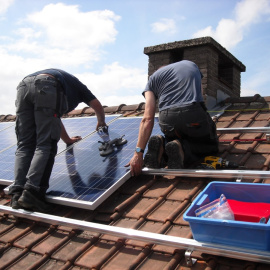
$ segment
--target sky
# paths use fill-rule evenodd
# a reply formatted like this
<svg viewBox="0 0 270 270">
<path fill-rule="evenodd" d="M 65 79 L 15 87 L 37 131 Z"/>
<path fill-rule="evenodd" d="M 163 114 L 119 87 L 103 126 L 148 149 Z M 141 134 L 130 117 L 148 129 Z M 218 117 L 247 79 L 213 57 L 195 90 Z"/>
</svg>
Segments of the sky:
<svg viewBox="0 0 270 270">
<path fill-rule="evenodd" d="M 269 96 L 270 81 L 270 0 L 135 0 L 64 0 L 60 1 L 48 0 L 0 0 L 0 114 L 15 114 L 16 87 L 24 77 L 36 71 L 48 68 L 60 68 L 74 75 L 91 90 L 103 105 L 110 106 L 137 104 L 144 101 L 142 93 L 148 78 L 148 56 L 143 53 L 144 48 L 170 42 L 185 40 L 207 36 L 211 36 L 246 66 L 246 72 L 241 73 L 241 96 L 252 96 L 257 93 L 263 96 Z M 86 104 L 81 104 L 76 108 L 84 108 Z"/>
</svg>

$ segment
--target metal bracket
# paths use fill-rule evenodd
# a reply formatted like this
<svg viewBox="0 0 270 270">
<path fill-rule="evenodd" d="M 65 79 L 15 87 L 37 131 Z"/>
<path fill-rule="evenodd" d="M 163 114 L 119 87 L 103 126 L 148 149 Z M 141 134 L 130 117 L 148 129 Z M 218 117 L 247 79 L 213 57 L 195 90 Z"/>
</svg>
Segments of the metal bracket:
<svg viewBox="0 0 270 270">
<path fill-rule="evenodd" d="M 190 267 L 194 265 L 197 261 L 197 259 L 191 257 L 191 255 L 193 251 L 193 249 L 188 249 L 187 251 L 186 249 L 185 255 L 186 265 Z"/>
<path fill-rule="evenodd" d="M 267 143 L 270 143 L 270 134 L 268 133 L 266 133 L 266 139 Z"/>
<path fill-rule="evenodd" d="M 236 182 L 241 182 L 242 181 L 242 177 L 238 177 L 236 180 Z"/>
</svg>

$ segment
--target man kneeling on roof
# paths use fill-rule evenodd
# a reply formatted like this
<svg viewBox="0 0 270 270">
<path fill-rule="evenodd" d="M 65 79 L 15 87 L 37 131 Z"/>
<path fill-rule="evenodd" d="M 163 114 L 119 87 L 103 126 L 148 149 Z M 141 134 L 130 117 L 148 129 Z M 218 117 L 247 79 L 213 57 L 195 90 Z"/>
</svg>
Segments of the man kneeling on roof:
<svg viewBox="0 0 270 270">
<path fill-rule="evenodd" d="M 140 125 L 137 146 L 134 154 L 128 165 L 130 165 L 132 176 L 140 174 L 143 166 L 151 168 L 159 168 L 164 164 L 169 169 L 177 169 L 186 168 L 206 155 L 215 155 L 218 151 L 218 141 L 215 124 L 208 113 L 203 100 L 201 81 L 202 75 L 197 65 L 191 61 L 183 60 L 160 68 L 154 73 L 150 77 L 143 94 L 146 99 L 144 115 Z M 158 100 L 159 114 L 159 122 L 160 128 L 164 136 L 158 135 L 150 137 L 154 125 L 154 121 L 156 105 L 156 100 Z M 148 141 L 148 149 L 143 161 L 143 154 Z"/>
<path fill-rule="evenodd" d="M 51 210 L 51 206 L 45 201 L 45 194 L 49 186 L 49 180 L 54 163 L 54 159 L 57 152 L 57 144 L 60 138 L 68 145 L 76 142 L 82 138 L 79 136 L 69 137 L 64 127 L 60 118 L 65 113 L 67 113 L 76 108 L 79 103 L 83 102 L 93 108 L 97 117 L 97 129 L 102 126 L 106 126 L 104 110 L 100 102 L 91 92 L 91 91 L 74 76 L 60 69 L 46 69 L 27 76 L 21 81 L 17 88 L 16 111 L 16 124 L 17 146 L 15 161 L 15 180 L 8 192 L 12 195 L 11 204 L 12 208 L 16 209 L 21 208 L 42 212 L 47 212 Z"/>
</svg>

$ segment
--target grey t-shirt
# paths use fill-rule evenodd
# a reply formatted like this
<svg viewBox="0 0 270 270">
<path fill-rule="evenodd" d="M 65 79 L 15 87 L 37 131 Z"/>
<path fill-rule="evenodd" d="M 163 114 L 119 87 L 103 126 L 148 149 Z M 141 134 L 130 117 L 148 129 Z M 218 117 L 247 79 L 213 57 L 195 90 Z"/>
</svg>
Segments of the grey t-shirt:
<svg viewBox="0 0 270 270">
<path fill-rule="evenodd" d="M 159 69 L 154 73 L 150 77 L 145 89 L 142 94 L 143 94 L 147 91 L 152 91 L 157 99 L 159 100 L 159 110 L 161 111 L 169 108 L 185 106 L 194 102 L 202 102 L 203 98 L 201 90 L 201 81 L 202 75 L 197 65 L 191 61 L 185 60 L 180 61 L 163 67 Z"/>
</svg>

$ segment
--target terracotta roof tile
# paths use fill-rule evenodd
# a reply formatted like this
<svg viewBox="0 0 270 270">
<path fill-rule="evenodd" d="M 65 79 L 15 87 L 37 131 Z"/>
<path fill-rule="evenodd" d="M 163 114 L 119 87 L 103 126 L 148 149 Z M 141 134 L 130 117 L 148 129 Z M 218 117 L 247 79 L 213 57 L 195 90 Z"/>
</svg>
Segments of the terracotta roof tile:
<svg viewBox="0 0 270 270">
<path fill-rule="evenodd" d="M 165 253 L 155 252 L 149 252 L 149 253 L 147 257 L 140 265 L 140 269 L 146 270 L 165 269 L 170 269 L 167 267 L 171 266 L 176 267 L 180 260 L 175 260 L 174 256 L 173 255 L 173 259 L 171 255 Z M 172 259 L 174 263 L 171 263 Z"/>
<path fill-rule="evenodd" d="M 185 226 L 173 225 L 172 226 L 171 225 L 166 233 L 166 235 L 176 236 L 186 238 L 192 238 L 192 233 L 189 226 Z M 174 254 L 175 250 L 175 248 L 163 245 L 156 245 L 152 248 L 156 251 L 166 253 Z M 182 250 L 183 252 L 183 249 Z"/>
<path fill-rule="evenodd" d="M 132 269 L 139 264 L 141 260 L 143 260 L 145 256 L 141 256 L 142 252 L 141 248 L 130 246 L 122 246 L 121 249 L 115 250 L 117 252 L 110 258 L 111 259 L 106 261 L 102 267 L 102 269 L 109 269 L 107 270 L 116 269 L 123 269 L 127 268 Z"/>
<path fill-rule="evenodd" d="M 182 205 L 183 204 L 179 201 L 177 201 L 165 200 L 156 207 L 153 212 L 148 215 L 147 218 L 151 220 L 159 222 L 163 222 L 169 220 L 170 220 L 171 213 L 172 213 Z"/>
<path fill-rule="evenodd" d="M 7 269 L 9 268 L 4 268 L 9 266 L 10 268 L 9 269 L 26 269 L 30 266 L 39 265 L 39 263 L 42 259 L 42 255 L 37 254 L 27 251 L 29 250 L 24 250 L 15 248 L 11 248 L 11 249 L 7 251 L 1 259 L 0 265 L 3 269 Z"/>
<path fill-rule="evenodd" d="M 144 220 L 143 224 L 137 229 L 142 231 L 156 233 L 164 232 L 164 223 L 151 221 L 146 221 L 145 219 L 141 219 Z M 151 245 L 150 243 L 142 242 L 143 241 L 131 240 L 127 240 L 126 244 L 137 246 L 143 247 Z"/>
<path fill-rule="evenodd" d="M 134 203 L 129 209 L 124 212 L 124 216 L 127 218 L 133 218 L 138 219 L 143 216 L 147 215 L 156 205 L 160 203 L 160 200 L 164 200 L 162 199 L 143 198 L 137 202 Z"/>
<path fill-rule="evenodd" d="M 185 262 L 185 250 L 163 245 L 158 245 L 130 239 L 124 239 L 108 234 L 101 234 L 97 232 L 74 230 L 68 226 L 55 226 L 40 222 L 36 222 L 0 213 L 0 252 L 1 256 L 0 269 L 101 269 L 169 269 L 241 269 L 245 270 L 258 269 L 268 269 L 270 264 L 264 264 L 239 260 L 193 252 L 191 257 L 197 259 L 196 264 L 191 268 Z M 56 206 L 53 213 L 54 215 L 126 228 L 136 229 L 142 231 L 178 236 L 189 239 L 192 235 L 188 222 L 183 220 L 183 215 L 188 207 L 200 192 L 213 179 L 164 176 L 141 175 L 137 177 L 132 177 L 100 206 L 94 211 L 86 210 L 65 206 Z M 235 133 L 219 134 L 220 143 L 218 155 L 242 166 L 249 170 L 269 170 L 270 156 L 270 145 L 265 141 L 254 141 L 254 139 L 266 139 L 265 134 L 258 132 L 254 133 Z M 228 98 L 225 104 L 230 105 L 220 116 L 215 118 L 217 128 L 232 127 L 236 128 L 249 127 L 262 127 L 269 126 L 270 114 L 269 107 L 270 97 L 262 97 L 256 95 L 252 97 L 236 98 Z M 105 106 L 105 111 L 108 115 L 121 113 L 128 117 L 143 114 L 145 103 L 131 105 Z M 93 110 L 87 107 L 70 113 L 64 117 L 81 117 L 93 115 Z M 3 189 L 0 194 L 0 205 L 9 205 L 10 197 L 4 194 Z M 270 184 L 270 179 L 258 179 L 241 180 L 247 182 L 266 183 Z M 0 116 L 0 121 L 15 121 L 15 116 Z M 235 139 L 247 140 L 249 141 L 234 141 Z"/>
<path fill-rule="evenodd" d="M 91 268 L 99 268 L 112 256 L 123 246 L 123 243 L 118 243 L 110 241 L 111 242 L 107 241 L 101 240 L 103 241 L 98 241 L 88 248 L 74 263 L 77 266 Z"/>
</svg>

